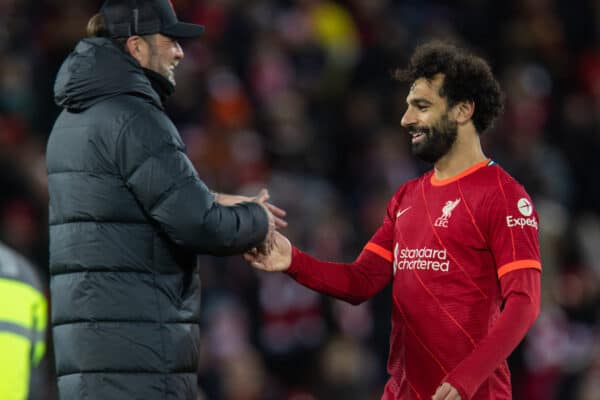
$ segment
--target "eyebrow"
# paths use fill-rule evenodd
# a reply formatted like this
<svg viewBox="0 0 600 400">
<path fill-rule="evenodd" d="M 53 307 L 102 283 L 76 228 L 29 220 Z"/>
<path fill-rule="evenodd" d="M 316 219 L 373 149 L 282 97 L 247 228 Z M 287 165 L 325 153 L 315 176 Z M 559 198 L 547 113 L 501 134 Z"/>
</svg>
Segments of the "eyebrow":
<svg viewBox="0 0 600 400">
<path fill-rule="evenodd" d="M 407 104 L 415 106 L 424 105 L 431 105 L 434 103 L 424 98 L 413 98 L 409 100 L 407 100 Z"/>
</svg>

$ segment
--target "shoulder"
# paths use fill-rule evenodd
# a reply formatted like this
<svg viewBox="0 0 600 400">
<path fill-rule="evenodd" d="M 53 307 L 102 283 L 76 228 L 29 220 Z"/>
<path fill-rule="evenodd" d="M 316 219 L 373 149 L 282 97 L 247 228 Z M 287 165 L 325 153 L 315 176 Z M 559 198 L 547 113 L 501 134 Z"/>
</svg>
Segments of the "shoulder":
<svg viewBox="0 0 600 400">
<path fill-rule="evenodd" d="M 493 163 L 486 167 L 480 169 L 467 180 L 464 180 L 463 185 L 467 186 L 467 188 L 483 196 L 487 196 L 492 197 L 500 195 L 505 191 L 526 193 L 524 187 L 500 165 Z"/>
<path fill-rule="evenodd" d="M 128 105 L 127 111 L 120 115 L 119 125 L 118 129 L 120 138 L 126 140 L 137 140 L 149 144 L 164 144 L 168 143 L 177 147 L 183 147 L 183 143 L 176 127 L 164 111 L 158 108 L 153 104 L 143 99 L 132 96 L 120 96 L 120 98 L 115 100 L 112 106 L 117 109 L 121 109 L 121 103 Z"/>
<path fill-rule="evenodd" d="M 422 175 L 407 181 L 402 184 L 396 191 L 388 203 L 388 212 L 394 212 L 398 205 L 402 203 L 403 199 L 410 199 L 414 195 L 420 190 L 422 183 L 428 179 L 429 179 L 433 171 L 431 170 Z"/>
<path fill-rule="evenodd" d="M 524 186 L 515 178 L 511 175 L 503 168 L 499 164 L 494 164 L 485 171 L 486 175 L 481 177 L 486 181 L 492 195 L 496 194 L 505 195 L 519 195 L 529 197 Z"/>
<path fill-rule="evenodd" d="M 111 124 L 125 125 L 128 123 L 141 123 L 147 121 L 150 123 L 163 120 L 168 118 L 162 109 L 158 108 L 154 103 L 147 98 L 130 94 L 120 94 L 93 105 L 93 106 L 78 115 L 91 120 L 97 124 Z"/>
<path fill-rule="evenodd" d="M 431 170 L 419 176 L 405 182 L 398 188 L 394 195 L 394 198 L 399 198 L 403 196 L 407 193 L 411 192 L 420 188 L 423 183 L 427 181 L 431 176 L 434 170 Z"/>
<path fill-rule="evenodd" d="M 114 138 L 119 135 L 122 130 L 129 125 L 156 124 L 156 121 L 166 117 L 162 111 L 145 99 L 136 96 L 121 94 L 95 104 L 81 112 L 74 112 L 67 110 L 62 111 L 53 128 L 51 136 L 62 135 L 74 130 L 80 132 L 84 131 L 87 136 L 97 136 L 103 140 L 110 138 Z M 159 114 L 163 114 L 162 118 Z"/>
<path fill-rule="evenodd" d="M 511 228 L 510 222 L 506 222 L 508 217 L 513 219 L 520 218 L 527 223 L 537 227 L 537 216 L 532 199 L 526 190 L 524 186 L 499 165 L 493 165 L 486 172 L 487 176 L 483 176 L 488 182 L 484 190 L 480 191 L 483 198 L 481 205 L 481 209 L 485 216 L 490 219 L 501 221 L 502 225 L 508 223 Z"/>
<path fill-rule="evenodd" d="M 129 95 L 121 95 L 97 105 L 96 113 L 100 116 L 104 115 L 108 117 L 109 115 L 123 125 L 132 124 L 154 124 L 168 119 L 164 111 L 158 108 L 151 102 L 146 99 L 137 96 Z"/>
</svg>

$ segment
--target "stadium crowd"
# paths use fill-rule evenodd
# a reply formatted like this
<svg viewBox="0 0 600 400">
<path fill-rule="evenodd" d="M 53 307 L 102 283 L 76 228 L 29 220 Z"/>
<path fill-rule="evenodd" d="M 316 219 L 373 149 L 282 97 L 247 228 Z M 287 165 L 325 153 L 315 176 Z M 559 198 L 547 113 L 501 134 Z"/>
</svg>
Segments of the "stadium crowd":
<svg viewBox="0 0 600 400">
<path fill-rule="evenodd" d="M 252 194 L 262 187 L 269 188 L 273 202 L 288 211 L 286 235 L 301 248 L 324 260 L 352 261 L 383 218 L 387 201 L 399 185 L 430 168 L 411 155 L 408 136 L 400 126 L 407 91 L 390 78 L 395 67 L 403 65 L 416 44 L 435 37 L 464 44 L 489 59 L 506 93 L 505 113 L 493 129 L 482 136 L 486 153 L 526 186 L 540 214 L 540 238 L 543 266 L 542 312 L 535 326 L 510 359 L 515 399 L 600 400 L 600 187 L 597 183 L 600 141 L 600 2 L 592 0 L 571 2 L 556 0 L 461 1 L 407 0 L 175 0 L 174 4 L 181 18 L 207 26 L 203 39 L 182 43 L 186 56 L 177 71 L 177 90 L 166 106 L 186 142 L 189 157 L 208 186 L 222 192 Z M 204 399 L 242 400 L 379 399 L 386 377 L 390 306 L 388 289 L 369 302 L 356 307 L 314 294 L 282 274 L 257 273 L 239 257 L 221 258 L 202 256 L 199 263 L 202 282 L 202 345 L 198 379 Z M 35 262 L 43 278 L 48 276 L 47 184 L 44 154 L 47 138 L 59 110 L 53 101 L 52 89 L 59 64 L 84 34 L 87 20 L 95 13 L 102 1 L 37 0 L 0 0 L 0 239 Z M 52 400 L 56 397 L 51 348 L 40 368 L 48 371 L 33 386 L 31 398 Z"/>
</svg>

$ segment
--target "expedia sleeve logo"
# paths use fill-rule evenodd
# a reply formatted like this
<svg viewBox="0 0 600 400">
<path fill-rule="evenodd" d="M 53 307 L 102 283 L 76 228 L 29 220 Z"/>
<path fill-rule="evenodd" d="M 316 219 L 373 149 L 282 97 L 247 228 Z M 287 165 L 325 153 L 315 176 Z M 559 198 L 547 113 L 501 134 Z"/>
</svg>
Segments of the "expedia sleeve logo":
<svg viewBox="0 0 600 400">
<path fill-rule="evenodd" d="M 520 198 L 517 203 L 517 207 L 521 215 L 516 217 L 509 215 L 506 218 L 507 226 L 510 228 L 520 227 L 522 229 L 527 226 L 538 230 L 538 221 L 533 217 L 531 217 L 533 213 L 533 206 L 529 200 L 525 198 Z"/>
</svg>

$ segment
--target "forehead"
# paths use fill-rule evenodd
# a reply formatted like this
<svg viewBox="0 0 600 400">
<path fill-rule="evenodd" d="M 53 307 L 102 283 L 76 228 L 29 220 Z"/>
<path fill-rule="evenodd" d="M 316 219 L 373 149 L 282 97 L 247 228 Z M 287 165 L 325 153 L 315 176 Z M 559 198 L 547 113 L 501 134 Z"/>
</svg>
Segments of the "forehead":
<svg viewBox="0 0 600 400">
<path fill-rule="evenodd" d="M 441 100 L 440 91 L 443 84 L 444 76 L 441 74 L 436 74 L 433 79 L 429 80 L 425 78 L 420 78 L 415 81 L 412 85 L 408 94 L 407 98 L 407 102 L 416 99 L 425 99 L 430 101 Z"/>
</svg>

